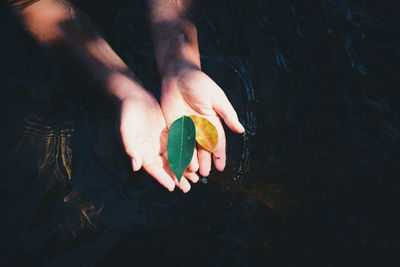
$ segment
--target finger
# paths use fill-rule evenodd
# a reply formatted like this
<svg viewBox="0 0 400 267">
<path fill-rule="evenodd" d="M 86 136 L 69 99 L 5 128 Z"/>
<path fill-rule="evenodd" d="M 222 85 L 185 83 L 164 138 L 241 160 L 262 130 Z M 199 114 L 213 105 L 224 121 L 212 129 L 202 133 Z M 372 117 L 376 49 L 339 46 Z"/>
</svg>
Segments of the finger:
<svg viewBox="0 0 400 267">
<path fill-rule="evenodd" d="M 199 171 L 201 175 L 206 177 L 207 176 L 209 175 L 211 168 L 211 157 L 210 152 L 199 146 L 198 151 L 199 167 Z"/>
<path fill-rule="evenodd" d="M 184 177 L 190 180 L 191 182 L 196 183 L 198 182 L 199 178 L 199 177 L 195 172 L 187 171 L 184 173 Z"/>
<path fill-rule="evenodd" d="M 159 156 L 153 160 L 149 163 L 145 162 L 143 165 L 143 167 L 147 173 L 151 175 L 153 177 L 162 185 L 170 191 L 173 191 L 175 187 L 175 184 L 173 180 L 164 167 L 165 165 L 165 159 L 164 159 Z"/>
<path fill-rule="evenodd" d="M 216 92 L 213 96 L 212 102 L 214 110 L 222 117 L 226 125 L 233 131 L 237 133 L 243 133 L 245 130 L 241 123 L 240 123 L 236 112 L 226 96 L 222 89 L 218 87 L 219 86 L 215 84 L 216 88 L 215 92 Z"/>
<path fill-rule="evenodd" d="M 185 193 L 187 193 L 190 189 L 191 188 L 190 184 L 185 177 L 182 177 L 179 183 L 175 175 L 172 171 L 169 165 L 168 161 L 168 157 L 167 153 L 166 153 L 163 158 L 164 160 L 163 164 L 164 162 L 163 168 L 166 173 L 171 177 L 175 185 L 179 188 Z M 188 172 L 187 170 L 184 174 L 184 176 L 186 172 Z"/>
<path fill-rule="evenodd" d="M 189 166 L 189 170 L 192 172 L 197 172 L 199 168 L 199 165 L 197 155 L 197 150 L 195 147 L 193 155 L 191 162 Z"/>
<path fill-rule="evenodd" d="M 131 159 L 133 171 L 135 171 L 135 172 L 139 170 L 140 170 L 141 166 L 142 166 L 142 162 L 141 158 L 136 155 L 137 156 L 132 157 L 132 159 Z"/>
<path fill-rule="evenodd" d="M 190 184 L 186 178 L 184 177 L 181 178 L 180 182 L 178 182 L 177 178 L 176 180 L 176 176 L 174 179 L 175 183 L 175 185 L 179 188 L 185 193 L 187 193 L 191 188 Z"/>
<path fill-rule="evenodd" d="M 141 169 L 143 163 L 140 154 L 139 149 L 137 144 L 136 146 L 136 138 L 126 138 L 124 132 L 122 132 L 122 139 L 124 144 L 125 150 L 128 156 L 131 157 L 131 161 L 133 170 L 136 171 L 140 170 L 140 167 Z"/>
<path fill-rule="evenodd" d="M 121 135 L 125 150 L 127 154 L 131 159 L 132 166 L 134 171 L 138 171 L 142 166 L 143 163 L 140 151 L 140 142 L 143 142 L 143 138 L 135 133 L 132 129 L 128 129 L 121 127 Z"/>
<path fill-rule="evenodd" d="M 218 132 L 218 142 L 216 148 L 215 154 L 213 154 L 213 159 L 215 168 L 219 171 L 223 171 L 226 165 L 226 142 L 225 133 L 221 123 L 217 124 L 216 123 L 216 127 Z"/>
</svg>

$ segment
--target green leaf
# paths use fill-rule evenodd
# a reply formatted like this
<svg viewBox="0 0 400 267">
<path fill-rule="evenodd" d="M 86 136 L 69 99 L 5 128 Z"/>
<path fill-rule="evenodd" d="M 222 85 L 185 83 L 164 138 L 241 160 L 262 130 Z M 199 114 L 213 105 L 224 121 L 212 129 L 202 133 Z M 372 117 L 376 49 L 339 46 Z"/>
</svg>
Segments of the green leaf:
<svg viewBox="0 0 400 267">
<path fill-rule="evenodd" d="M 193 156 L 196 139 L 196 133 L 195 126 L 193 120 L 187 116 L 183 116 L 176 120 L 171 126 L 169 130 L 168 139 L 167 151 L 168 155 L 168 159 L 171 169 L 177 178 L 179 183 L 181 179 L 184 172 L 189 165 L 191 161 Z"/>
</svg>

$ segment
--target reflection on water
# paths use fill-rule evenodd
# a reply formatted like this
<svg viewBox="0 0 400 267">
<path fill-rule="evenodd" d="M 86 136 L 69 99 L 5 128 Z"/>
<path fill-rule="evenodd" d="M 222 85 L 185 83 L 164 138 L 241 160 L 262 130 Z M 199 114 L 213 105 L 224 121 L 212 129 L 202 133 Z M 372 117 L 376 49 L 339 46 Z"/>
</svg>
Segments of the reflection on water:
<svg viewBox="0 0 400 267">
<path fill-rule="evenodd" d="M 231 99 L 238 99 L 243 96 L 245 100 L 235 105 L 237 107 L 241 121 L 247 131 L 242 136 L 242 150 L 238 151 L 240 155 L 240 161 L 238 165 L 236 173 L 233 177 L 234 181 L 240 180 L 243 176 L 243 172 L 246 170 L 250 151 L 249 142 L 249 135 L 251 136 L 256 135 L 257 128 L 256 117 L 253 108 L 252 108 L 257 102 L 249 68 L 250 68 L 250 63 L 244 64 L 243 60 L 238 57 L 233 55 L 228 57 L 218 56 L 214 59 L 212 57 L 203 55 L 202 59 L 206 69 L 210 75 L 221 76 L 226 75 L 230 77 L 236 76 L 238 78 L 236 84 L 240 86 L 235 90 L 231 90 L 234 88 L 229 88 L 227 92 Z"/>
<path fill-rule="evenodd" d="M 80 219 L 81 222 L 80 227 L 83 227 L 82 228 L 87 224 L 94 228 L 96 227 L 91 218 L 95 218 L 95 219 L 99 216 L 102 211 L 104 207 L 104 203 L 100 208 L 97 208 L 91 203 L 87 201 L 84 201 L 84 199 L 81 199 L 77 202 L 81 202 L 80 203 L 79 207 L 81 212 Z M 69 194 L 65 196 L 63 201 L 66 203 L 68 202 L 72 202 L 78 197 L 78 193 L 76 192 L 70 192 Z M 74 235 L 75 237 L 75 233 L 73 233 Z"/>
<path fill-rule="evenodd" d="M 59 119 L 47 120 L 37 117 L 33 117 L 24 120 L 21 149 L 32 155 L 32 157 L 37 163 L 39 174 L 45 170 L 49 173 L 49 169 L 53 169 L 53 173 L 55 177 L 60 176 L 64 177 L 64 173 L 71 180 L 72 157 L 71 148 L 71 139 L 74 129 L 74 121 L 68 121 L 64 122 Z"/>
<path fill-rule="evenodd" d="M 72 117 L 73 111 L 70 117 L 63 112 L 49 109 L 45 116 L 33 115 L 28 115 L 28 117 L 23 119 L 21 139 L 13 153 L 16 156 L 31 160 L 34 164 L 38 178 L 37 182 L 42 184 L 45 183 L 45 190 L 40 199 L 39 205 L 37 206 L 32 215 L 32 220 L 29 225 L 29 232 L 34 233 L 41 230 L 45 226 L 53 229 L 53 238 L 55 237 L 65 241 L 70 240 L 88 229 L 95 229 L 97 226 L 97 220 L 104 207 L 104 203 L 94 205 L 92 199 L 79 186 L 77 187 L 70 183 L 70 179 L 74 179 L 72 161 L 72 141 L 76 127 L 82 126 L 82 120 L 84 120 L 84 116 L 78 120 L 79 126 Z M 94 119 L 106 122 L 108 121 L 109 113 L 104 113 L 103 109 L 92 114 Z"/>
</svg>

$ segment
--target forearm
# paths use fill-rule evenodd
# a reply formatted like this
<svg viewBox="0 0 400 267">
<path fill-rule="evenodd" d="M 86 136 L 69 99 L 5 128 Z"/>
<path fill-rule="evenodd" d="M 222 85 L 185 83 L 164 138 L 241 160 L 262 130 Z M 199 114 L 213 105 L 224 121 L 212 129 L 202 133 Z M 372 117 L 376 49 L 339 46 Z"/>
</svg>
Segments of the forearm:
<svg viewBox="0 0 400 267">
<path fill-rule="evenodd" d="M 158 67 L 160 74 L 164 77 L 175 72 L 178 67 L 184 65 L 199 69 L 201 68 L 200 59 L 197 36 L 197 30 L 189 15 L 192 0 L 148 0 L 150 12 L 150 25 L 151 33 L 154 43 L 156 58 Z"/>
<path fill-rule="evenodd" d="M 92 76 L 92 79 L 97 81 L 109 91 L 113 95 L 121 99 L 131 92 L 133 86 L 123 86 L 132 82 L 140 88 L 139 84 L 133 79 L 133 75 L 127 66 L 112 49 L 104 39 L 97 32 L 87 16 L 68 2 L 63 0 L 40 0 L 23 9 L 17 9 L 18 12 L 27 30 L 37 41 L 43 45 L 54 48 L 58 55 L 64 59 L 76 63 Z M 115 85 L 116 82 L 123 83 L 121 86 Z"/>
</svg>

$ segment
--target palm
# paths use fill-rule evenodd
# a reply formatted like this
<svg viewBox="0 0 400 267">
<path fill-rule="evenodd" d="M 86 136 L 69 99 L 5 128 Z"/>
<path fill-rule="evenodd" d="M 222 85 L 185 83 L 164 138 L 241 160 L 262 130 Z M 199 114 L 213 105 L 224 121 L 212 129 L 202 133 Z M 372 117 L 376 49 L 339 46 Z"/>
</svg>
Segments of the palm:
<svg viewBox="0 0 400 267">
<path fill-rule="evenodd" d="M 133 154 L 140 153 L 143 163 L 149 163 L 154 161 L 158 155 L 164 155 L 165 149 L 165 133 L 164 129 L 166 128 L 165 122 L 163 119 L 161 111 L 156 102 L 154 102 L 151 98 L 146 101 L 141 101 L 136 98 L 132 99 L 128 98 L 123 101 L 121 108 L 121 128 L 124 138 L 124 144 L 128 147 L 135 147 L 135 151 L 132 151 Z M 132 141 L 135 145 L 131 144 Z"/>
<path fill-rule="evenodd" d="M 181 183 L 177 183 L 176 179 L 170 171 L 166 157 L 167 129 L 163 114 L 159 105 L 155 98 L 151 95 L 147 93 L 143 95 L 128 97 L 121 102 L 121 133 L 124 145 L 127 153 L 132 159 L 132 164 L 135 171 L 139 170 L 141 166 L 152 176 L 165 187 L 172 191 L 176 183 L 185 193 L 189 190 L 190 186 L 187 180 L 182 178 Z M 189 173 L 185 175 L 196 181 L 196 177 Z"/>
<path fill-rule="evenodd" d="M 167 124 L 171 125 L 175 120 L 183 115 L 198 115 L 207 118 L 217 129 L 219 138 L 216 150 L 218 158 L 214 156 L 214 164 L 217 170 L 223 171 L 226 160 L 225 149 L 226 143 L 224 130 L 219 115 L 223 118 L 225 122 L 233 131 L 241 133 L 244 130 L 238 121 L 236 113 L 221 89 L 204 73 L 198 70 L 191 69 L 182 71 L 178 75 L 167 78 L 163 82 L 163 92 L 161 102 L 162 108 Z M 199 167 L 201 175 L 207 176 L 211 168 L 211 157 L 210 153 L 201 147 L 198 148 L 189 167 L 190 171 L 196 171 Z"/>
</svg>

